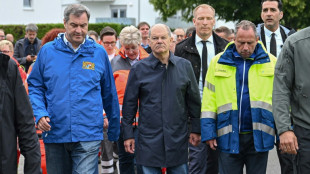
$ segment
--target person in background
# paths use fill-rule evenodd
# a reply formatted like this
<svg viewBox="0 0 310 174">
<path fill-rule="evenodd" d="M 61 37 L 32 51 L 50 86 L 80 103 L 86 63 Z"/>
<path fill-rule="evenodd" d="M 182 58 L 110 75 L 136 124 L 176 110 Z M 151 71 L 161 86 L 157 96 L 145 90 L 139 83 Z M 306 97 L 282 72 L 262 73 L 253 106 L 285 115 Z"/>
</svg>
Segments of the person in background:
<svg viewBox="0 0 310 174">
<path fill-rule="evenodd" d="M 13 46 L 15 44 L 14 40 L 14 36 L 12 34 L 8 33 L 7 35 L 6 33 L 6 40 L 7 40 L 13 43 Z"/>
<path fill-rule="evenodd" d="M 14 48 L 12 42 L 11 42 L 7 40 L 4 40 L 0 41 L 0 50 L 2 53 L 7 55 L 11 57 L 10 58 L 14 60 L 17 65 L 23 84 L 25 87 L 27 93 L 28 95 L 28 87 L 26 79 L 27 79 L 27 75 L 24 69 L 13 56 L 14 54 Z"/>
<path fill-rule="evenodd" d="M 3 29 L 0 29 L 0 41 L 3 40 L 5 40 L 5 33 Z"/>
<path fill-rule="evenodd" d="M 175 51 L 175 47 L 177 43 L 177 35 L 173 33 L 171 33 L 171 38 L 173 39 L 170 45 L 169 51 L 170 50 L 173 54 Z"/>
<path fill-rule="evenodd" d="M 176 28 L 173 33 L 176 35 L 177 41 L 176 39 L 176 44 L 177 44 L 186 38 L 185 32 L 183 28 Z"/>
<path fill-rule="evenodd" d="M 28 72 L 29 66 L 36 60 L 38 52 L 39 52 L 41 44 L 41 40 L 37 38 L 38 27 L 35 24 L 31 23 L 26 26 L 26 37 L 17 41 L 15 45 L 14 52 L 14 56 L 18 61 L 21 65 L 25 67 L 25 71 Z"/>
<path fill-rule="evenodd" d="M 194 9 L 193 14 L 193 23 L 196 29 L 193 31 L 192 36 L 184 40 L 176 45 L 175 54 L 177 56 L 182 57 L 190 61 L 195 74 L 197 84 L 198 84 L 200 93 L 200 97 L 202 98 L 203 88 L 206 74 L 207 70 L 212 58 L 217 54 L 223 51 L 228 42 L 217 35 L 213 32 L 213 28 L 215 24 L 215 10 L 212 6 L 205 4 L 201 4 Z M 189 173 L 194 174 L 213 174 L 218 173 L 218 152 L 210 149 L 211 148 L 204 143 L 202 143 L 196 147 L 189 144 Z"/>
<path fill-rule="evenodd" d="M 262 0 L 261 7 L 261 17 L 264 22 L 263 24 L 258 24 L 257 27 L 257 32 L 259 36 L 259 38 L 263 43 L 268 52 L 269 52 L 275 56 L 278 57 L 281 51 L 283 44 L 288 36 L 296 32 L 295 31 L 295 30 L 280 25 L 280 21 L 283 17 L 283 5 L 281 0 Z M 289 163 L 287 163 L 282 164 L 285 165 Z"/>
<path fill-rule="evenodd" d="M 257 29 L 258 34 L 260 39 L 263 43 L 268 52 L 272 53 L 274 56 L 278 57 L 282 49 L 284 43 L 288 36 L 296 32 L 294 29 L 290 29 L 281 25 L 280 26 L 280 21 L 283 17 L 283 5 L 281 0 L 262 0 L 261 5 L 261 17 L 264 22 L 263 24 L 258 24 Z M 281 153 L 280 146 L 280 142 L 278 137 L 276 143 L 276 148 L 279 161 L 281 168 L 281 174 L 294 173 L 294 158 L 295 158 L 293 154 Z"/>
<path fill-rule="evenodd" d="M 120 48 L 119 55 L 112 59 L 111 64 L 115 81 L 119 101 L 120 109 L 123 107 L 123 101 L 127 82 L 129 73 L 132 66 L 141 60 L 149 56 L 149 54 L 145 51 L 141 45 L 142 36 L 140 31 L 136 27 L 132 26 L 127 27 L 123 28 L 120 34 L 120 40 L 122 47 Z M 119 156 L 119 168 L 121 174 L 135 174 L 135 155 L 127 152 L 125 150 L 123 136 L 122 131 L 118 142 Z M 138 122 L 139 114 L 136 114 L 135 120 L 132 126 L 134 130 L 134 135 L 137 140 L 138 128 Z M 140 165 L 136 165 L 136 169 L 138 174 L 142 174 L 143 173 Z M 122 122 L 122 110 L 120 110 L 121 115 L 120 116 Z"/>
<path fill-rule="evenodd" d="M 223 26 L 216 28 L 214 31 L 217 35 L 229 42 L 232 41 L 233 41 L 234 37 L 233 39 L 230 37 L 232 33 L 231 29 L 228 28 L 224 26 Z"/>
<path fill-rule="evenodd" d="M 7 174 L 17 174 L 17 137 L 19 140 L 19 147 L 25 159 L 24 166 L 24 174 L 40 174 L 40 158 L 41 160 L 40 148 L 37 136 L 35 132 L 35 127 L 31 105 L 21 78 L 19 72 L 19 70 L 14 61 L 7 54 L 0 52 L 0 114 L 0 143 L 1 141 L 0 150 L 0 173 Z M 0 48 L 4 51 L 9 51 L 4 49 Z"/>
<path fill-rule="evenodd" d="M 116 46 L 117 39 L 117 35 L 116 31 L 112 28 L 108 26 L 106 27 L 104 27 L 100 32 L 100 42 L 99 42 L 105 49 L 106 50 L 110 61 L 116 56 L 117 56 L 119 51 L 117 47 Z"/>
<path fill-rule="evenodd" d="M 89 9 L 85 6 L 80 4 L 71 4 L 66 7 L 64 11 L 64 27 L 67 32 L 59 34 L 57 38 L 52 42 L 45 44 L 41 49 L 32 71 L 28 78 L 29 92 L 29 97 L 31 101 L 38 128 L 43 131 L 42 136 L 45 144 L 47 171 L 49 174 L 70 173 L 81 173 L 98 174 L 98 156 L 101 140 L 103 140 L 103 108 L 109 121 L 108 135 L 109 141 L 117 141 L 119 137 L 120 125 L 118 100 L 111 68 L 106 51 L 92 39 L 88 38 L 87 34 L 90 15 Z"/>
<path fill-rule="evenodd" d="M 149 55 L 152 51 L 151 47 L 149 45 L 149 40 L 148 42 L 149 37 L 149 33 L 150 25 L 146 22 L 140 22 L 137 27 L 140 31 L 142 35 L 142 40 L 141 45 Z"/>
<path fill-rule="evenodd" d="M 149 57 L 138 62 L 131 68 L 128 79 L 123 104 L 123 109 L 122 130 L 126 152 L 131 153 L 136 153 L 136 158 L 137 164 L 142 165 L 142 169 L 143 173 L 161 174 L 161 168 L 166 166 L 168 174 L 178 173 L 179 174 L 188 174 L 188 142 L 194 145 L 198 145 L 200 141 L 200 112 L 201 106 L 198 87 L 190 62 L 182 58 L 175 56 L 169 50 L 169 46 L 172 41 L 170 28 L 163 24 L 156 24 L 150 29 L 149 38 L 150 45 L 153 51 Z M 139 107 L 139 114 L 138 137 L 135 141 L 135 136 L 134 129 L 132 125 L 135 119 Z M 188 130 L 188 120 L 193 124 L 192 131 Z"/>
<path fill-rule="evenodd" d="M 99 39 L 98 33 L 97 32 L 93 30 L 89 30 L 87 34 L 88 34 L 88 36 L 95 40 L 96 44 L 97 43 L 99 42 L 98 38 Z"/>
<path fill-rule="evenodd" d="M 195 32 L 195 26 L 193 26 L 188 28 L 187 27 L 186 34 L 186 38 L 191 37 L 193 32 L 194 30 Z"/>
</svg>

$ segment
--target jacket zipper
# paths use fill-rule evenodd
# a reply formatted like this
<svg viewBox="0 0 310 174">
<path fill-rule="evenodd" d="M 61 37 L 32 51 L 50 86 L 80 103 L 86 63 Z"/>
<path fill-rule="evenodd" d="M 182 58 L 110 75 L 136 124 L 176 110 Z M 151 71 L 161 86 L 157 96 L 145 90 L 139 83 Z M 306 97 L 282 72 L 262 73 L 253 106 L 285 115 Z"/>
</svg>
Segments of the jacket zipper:
<svg viewBox="0 0 310 174">
<path fill-rule="evenodd" d="M 246 60 L 244 60 L 243 70 L 242 85 L 239 104 L 240 105 L 239 112 L 239 133 L 241 129 L 241 116 L 242 102 L 243 93 L 244 87 L 245 73 L 245 66 Z"/>
</svg>

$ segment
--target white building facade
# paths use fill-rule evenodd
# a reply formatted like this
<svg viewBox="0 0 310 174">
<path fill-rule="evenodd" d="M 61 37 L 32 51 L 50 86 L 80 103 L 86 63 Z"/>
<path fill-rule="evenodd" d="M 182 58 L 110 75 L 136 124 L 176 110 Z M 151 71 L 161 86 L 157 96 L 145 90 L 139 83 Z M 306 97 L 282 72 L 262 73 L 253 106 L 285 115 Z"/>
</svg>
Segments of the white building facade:
<svg viewBox="0 0 310 174">
<path fill-rule="evenodd" d="M 147 0 L 0 0 L 0 15 L 4 17 L 0 20 L 0 24 L 23 24 L 34 23 L 38 24 L 51 23 L 63 23 L 63 11 L 69 4 L 78 3 L 86 5 L 91 11 L 90 23 L 108 22 L 109 23 L 122 23 L 128 25 L 132 25 L 136 26 L 139 22 L 145 21 L 152 25 L 156 23 L 163 23 L 160 19 L 160 14 L 154 10 L 153 5 Z M 179 12 L 171 18 L 168 18 L 167 25 L 172 28 L 176 28 L 180 27 L 185 29 L 193 25 L 192 22 L 187 23 L 181 20 L 181 12 Z M 234 22 L 226 23 L 223 21 L 217 21 L 216 27 L 224 25 L 230 28 L 234 28 Z"/>
</svg>

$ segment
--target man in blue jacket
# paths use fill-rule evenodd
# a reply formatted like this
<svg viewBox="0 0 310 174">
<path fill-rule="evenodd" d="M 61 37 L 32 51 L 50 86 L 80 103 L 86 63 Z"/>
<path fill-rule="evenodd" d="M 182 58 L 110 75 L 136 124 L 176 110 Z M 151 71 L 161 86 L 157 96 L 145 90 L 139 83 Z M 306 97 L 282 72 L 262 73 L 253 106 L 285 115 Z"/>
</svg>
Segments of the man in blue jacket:
<svg viewBox="0 0 310 174">
<path fill-rule="evenodd" d="M 119 107 L 118 100 L 111 68 L 107 54 L 104 48 L 91 39 L 86 36 L 90 14 L 88 8 L 79 4 L 72 4 L 67 7 L 64 12 L 64 25 L 66 33 L 62 33 L 52 42 L 46 44 L 41 48 L 36 62 L 28 79 L 29 87 L 29 94 L 38 128 L 44 132 L 42 136 L 45 144 L 47 168 L 48 174 L 71 173 L 98 173 L 98 154 L 101 141 L 103 138 L 103 108 L 105 111 L 109 120 L 108 137 L 110 141 L 117 141 L 119 136 Z"/>
</svg>

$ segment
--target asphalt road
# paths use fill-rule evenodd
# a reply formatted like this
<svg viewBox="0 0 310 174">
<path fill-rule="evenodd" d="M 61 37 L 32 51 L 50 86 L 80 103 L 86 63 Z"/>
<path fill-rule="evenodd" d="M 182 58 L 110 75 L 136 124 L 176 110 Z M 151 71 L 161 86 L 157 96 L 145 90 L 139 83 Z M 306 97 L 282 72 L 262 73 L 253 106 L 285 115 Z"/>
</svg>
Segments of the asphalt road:
<svg viewBox="0 0 310 174">
<path fill-rule="evenodd" d="M 279 161 L 277 157 L 276 151 L 274 148 L 271 152 L 270 150 L 268 161 L 267 170 L 267 174 L 280 174 L 280 168 Z M 24 157 L 21 155 L 19 167 L 18 172 L 18 174 L 23 174 Z M 98 164 L 99 170 L 100 172 L 100 167 Z M 244 169 L 244 174 L 246 173 Z"/>
</svg>

